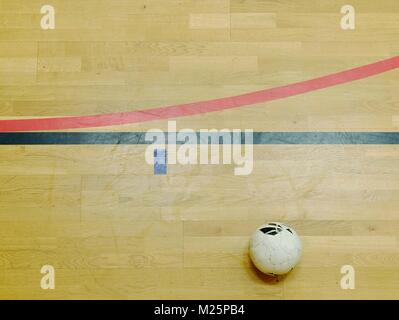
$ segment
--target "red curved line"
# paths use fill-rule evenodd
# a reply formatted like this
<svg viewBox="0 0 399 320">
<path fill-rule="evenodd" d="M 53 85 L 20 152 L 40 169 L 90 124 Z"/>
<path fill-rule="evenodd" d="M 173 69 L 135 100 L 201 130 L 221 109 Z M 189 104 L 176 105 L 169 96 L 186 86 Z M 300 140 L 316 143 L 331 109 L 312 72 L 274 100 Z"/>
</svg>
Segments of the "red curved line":
<svg viewBox="0 0 399 320">
<path fill-rule="evenodd" d="M 189 116 L 244 106 L 258 103 L 271 101 L 329 87 L 357 80 L 382 73 L 399 67 L 399 55 L 391 58 L 348 70 L 305 81 L 235 96 L 171 106 L 162 107 L 145 110 L 97 115 L 34 119 L 8 120 L 0 120 L 0 132 L 33 131 L 85 128 L 127 124 L 147 121 Z"/>
</svg>

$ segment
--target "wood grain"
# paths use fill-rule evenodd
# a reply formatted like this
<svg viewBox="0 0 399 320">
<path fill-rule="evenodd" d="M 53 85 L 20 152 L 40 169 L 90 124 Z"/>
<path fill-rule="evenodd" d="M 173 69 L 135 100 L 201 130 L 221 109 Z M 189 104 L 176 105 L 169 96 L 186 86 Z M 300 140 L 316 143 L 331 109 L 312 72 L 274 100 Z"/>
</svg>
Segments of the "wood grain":
<svg viewBox="0 0 399 320">
<path fill-rule="evenodd" d="M 144 161 L 144 145 L 86 146 L 0 146 L 0 299 L 70 299 L 74 298 L 151 299 L 317 299 L 398 299 L 399 235 L 399 147 L 395 145 L 259 145 L 254 147 L 254 172 L 246 177 L 233 176 L 234 165 L 170 165 L 167 176 L 154 176 L 152 167 Z M 399 54 L 399 5 L 397 0 L 351 0 L 357 12 L 356 30 L 344 31 L 339 28 L 341 1 L 173 0 L 51 0 L 56 10 L 56 30 L 44 31 L 39 28 L 41 0 L 1 0 L 0 5 L 0 119 L 31 117 L 82 115 L 135 110 L 228 96 L 300 81 L 362 65 Z M 210 114 L 181 118 L 177 122 L 178 129 L 250 128 L 256 131 L 399 131 L 399 75 L 394 71 L 363 80 L 278 101 Z M 284 278 L 272 279 L 257 272 L 247 256 L 248 238 L 258 225 L 271 220 L 282 221 L 294 227 L 302 237 L 304 251 L 300 265 Z M 154 121 L 148 123 L 90 129 L 86 131 L 144 131 L 151 128 L 167 129 L 167 121 Z M 40 288 L 40 267 L 51 263 L 56 269 L 56 289 L 48 292 Z M 340 267 L 346 264 L 354 265 L 356 272 L 356 290 L 342 290 Z"/>
</svg>

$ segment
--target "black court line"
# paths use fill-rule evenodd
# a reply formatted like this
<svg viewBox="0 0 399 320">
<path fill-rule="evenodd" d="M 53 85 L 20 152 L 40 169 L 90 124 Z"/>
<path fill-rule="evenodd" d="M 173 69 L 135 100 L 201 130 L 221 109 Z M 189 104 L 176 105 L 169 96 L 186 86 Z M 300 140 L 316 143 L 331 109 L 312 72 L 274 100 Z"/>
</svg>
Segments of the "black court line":
<svg viewBox="0 0 399 320">
<path fill-rule="evenodd" d="M 145 138 L 146 132 L 26 132 L 22 133 L 0 133 L 0 145 L 115 145 L 119 144 L 128 145 L 135 145 L 152 144 L 154 140 L 146 141 Z M 262 145 L 274 144 L 293 145 L 320 144 L 326 144 L 330 145 L 339 144 L 388 144 L 392 145 L 399 144 L 399 132 L 253 132 L 253 144 Z M 223 144 L 223 140 L 219 135 L 214 133 L 215 140 L 209 139 L 209 143 Z M 245 133 L 240 133 L 240 143 L 245 143 L 250 141 L 245 139 Z M 195 133 L 200 143 L 204 143 L 207 139 L 200 139 L 199 132 Z M 178 140 L 177 144 L 183 144 L 184 142 Z M 231 138 L 233 134 L 229 134 Z"/>
</svg>

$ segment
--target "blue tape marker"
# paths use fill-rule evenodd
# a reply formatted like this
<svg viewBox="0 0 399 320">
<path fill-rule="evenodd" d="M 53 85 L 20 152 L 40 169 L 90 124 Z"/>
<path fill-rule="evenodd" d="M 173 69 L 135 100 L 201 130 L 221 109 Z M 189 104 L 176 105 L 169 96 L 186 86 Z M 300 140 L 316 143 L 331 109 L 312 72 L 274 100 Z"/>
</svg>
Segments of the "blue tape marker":
<svg viewBox="0 0 399 320">
<path fill-rule="evenodd" d="M 154 175 L 166 175 L 167 173 L 167 154 L 165 149 L 155 149 L 154 152 Z"/>
</svg>

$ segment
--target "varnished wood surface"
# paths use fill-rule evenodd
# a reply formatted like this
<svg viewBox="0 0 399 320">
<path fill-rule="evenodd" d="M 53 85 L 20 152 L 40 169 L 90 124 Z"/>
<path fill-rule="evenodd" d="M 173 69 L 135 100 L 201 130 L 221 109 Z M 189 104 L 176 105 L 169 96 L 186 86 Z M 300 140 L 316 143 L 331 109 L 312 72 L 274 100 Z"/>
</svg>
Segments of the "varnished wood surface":
<svg viewBox="0 0 399 320">
<path fill-rule="evenodd" d="M 171 299 L 216 298 L 252 299 L 371 298 L 399 298 L 399 165 L 399 147 L 395 145 L 262 145 L 254 147 L 254 172 L 246 177 L 233 176 L 233 165 L 170 165 L 167 176 L 154 176 L 152 167 L 144 162 L 144 145 L 86 146 L 0 146 L 0 298 L 70 299 L 75 298 Z M 356 30 L 344 31 L 339 28 L 341 1 L 141 0 L 65 0 L 49 1 L 56 8 L 56 30 L 42 31 L 39 26 L 41 0 L 1 0 L 0 5 L 0 118 L 84 115 L 140 109 L 228 96 L 308 79 L 399 55 L 399 3 L 395 0 L 351 0 L 356 10 Z M 367 79 L 278 101 L 232 110 L 177 119 L 178 128 L 250 128 L 256 131 L 399 131 L 399 74 L 393 71 Z M 296 269 L 278 282 L 260 275 L 249 262 L 247 251 L 249 236 L 257 226 L 270 219 L 285 222 L 295 227 L 303 241 L 303 258 Z M 147 123 L 94 129 L 89 131 L 144 131 L 150 128 L 167 129 L 166 120 Z M 45 264 L 54 265 L 56 272 L 56 290 L 40 289 L 40 267 Z M 342 290 L 340 268 L 348 263 L 356 269 L 356 290 Z"/>
</svg>

